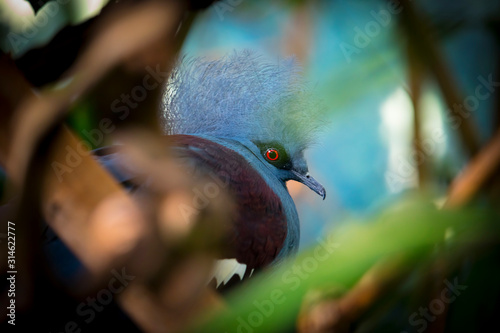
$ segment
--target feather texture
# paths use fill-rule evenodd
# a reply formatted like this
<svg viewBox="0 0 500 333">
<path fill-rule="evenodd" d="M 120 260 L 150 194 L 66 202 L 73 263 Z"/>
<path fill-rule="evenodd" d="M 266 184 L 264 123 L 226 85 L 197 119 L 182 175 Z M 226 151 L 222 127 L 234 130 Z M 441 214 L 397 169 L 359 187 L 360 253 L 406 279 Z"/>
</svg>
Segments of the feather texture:
<svg viewBox="0 0 500 333">
<path fill-rule="evenodd" d="M 287 219 L 282 202 L 278 196 L 258 173 L 242 156 L 223 146 L 208 140 L 193 136 L 185 135 L 174 135 L 169 137 L 171 144 L 176 150 L 176 158 L 192 165 L 186 166 L 186 170 L 195 169 L 199 172 L 210 174 L 218 178 L 221 184 L 226 184 L 228 192 L 233 196 L 236 206 L 236 214 L 233 219 L 233 227 L 228 236 L 229 253 L 225 253 L 225 258 L 234 258 L 241 264 L 246 264 L 249 269 L 259 269 L 268 265 L 275 260 L 282 249 L 287 235 Z M 284 252 L 288 253 L 290 249 L 286 248 Z"/>
<path fill-rule="evenodd" d="M 308 90 L 300 78 L 300 68 L 293 57 L 274 64 L 267 62 L 261 57 L 249 51 L 239 51 L 218 60 L 211 61 L 200 58 L 192 59 L 183 58 L 173 71 L 168 81 L 164 98 L 163 118 L 166 134 L 177 134 L 205 135 L 236 139 L 241 138 L 253 141 L 287 143 L 292 151 L 303 151 L 311 142 L 314 134 L 319 125 L 318 109 Z"/>
</svg>

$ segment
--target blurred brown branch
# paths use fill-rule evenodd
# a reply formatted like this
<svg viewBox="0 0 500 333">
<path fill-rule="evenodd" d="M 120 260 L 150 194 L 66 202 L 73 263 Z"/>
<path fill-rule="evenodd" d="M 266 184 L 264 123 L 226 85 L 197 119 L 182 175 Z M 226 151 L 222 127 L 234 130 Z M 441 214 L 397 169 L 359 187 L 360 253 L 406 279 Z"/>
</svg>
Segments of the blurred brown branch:
<svg viewBox="0 0 500 333">
<path fill-rule="evenodd" d="M 296 56 L 300 64 L 305 65 L 309 59 L 309 51 L 313 48 L 312 45 L 314 41 L 313 26 L 313 10 L 312 3 L 304 1 L 296 5 L 291 20 L 287 24 L 285 36 L 282 48 L 284 49 L 284 54 L 290 54 Z"/>
<path fill-rule="evenodd" d="M 417 56 L 413 46 L 410 43 L 407 48 L 407 53 L 409 73 L 410 99 L 411 98 L 413 109 L 413 128 L 414 132 L 413 147 L 415 159 L 415 163 L 417 164 L 418 178 L 418 185 L 421 190 L 426 184 L 428 180 L 428 173 L 426 160 L 426 154 L 423 149 L 422 140 L 422 124 L 421 95 L 422 87 L 424 76 L 424 70 Z"/>
<path fill-rule="evenodd" d="M 20 107 L 14 114 L 12 121 L 12 131 L 10 152 L 16 152 L 10 154 L 7 163 L 7 171 L 12 179 L 16 182 L 20 182 L 26 171 L 26 166 L 36 144 L 54 123 L 62 119 L 74 99 L 82 95 L 108 71 L 123 61 L 139 56 L 136 65 L 143 66 L 148 65 L 139 57 L 156 43 L 165 40 L 165 36 L 173 36 L 180 20 L 181 9 L 173 2 L 148 1 L 141 4 L 133 6 L 127 10 L 123 8 L 117 13 L 112 13 L 105 19 L 100 28 L 103 32 L 95 37 L 65 76 L 69 83 L 62 88 L 50 89 L 43 91 L 40 97 L 34 97 L 24 101 Z M 161 61 L 157 62 L 160 58 L 146 59 L 154 61 L 151 65 L 159 65 L 161 69 L 167 71 L 165 65 L 173 58 L 164 56 L 175 52 L 166 45 L 162 48 L 165 52 L 160 53 Z"/>
<path fill-rule="evenodd" d="M 345 333 L 350 332 L 350 327 L 353 322 L 387 292 L 397 282 L 407 275 L 410 269 L 405 260 L 401 258 L 393 258 L 389 260 L 382 260 L 365 273 L 358 283 L 346 293 L 337 299 L 332 299 L 314 303 L 309 306 L 303 306 L 302 314 L 299 317 L 297 326 L 299 332 L 304 333 L 333 332 L 338 333 Z"/>
<path fill-rule="evenodd" d="M 466 204 L 472 199 L 495 172 L 497 172 L 500 167 L 500 130 L 497 130 L 496 134 L 484 148 L 472 159 L 461 173 L 453 182 L 450 187 L 445 207 L 450 208 L 454 208 L 462 206 Z"/>
<path fill-rule="evenodd" d="M 434 77 L 437 83 L 440 88 L 447 106 L 448 116 L 456 121 L 461 140 L 466 151 L 471 157 L 479 151 L 480 145 L 478 134 L 471 117 L 464 117 L 457 109 L 463 102 L 463 97 L 455 83 L 456 82 L 445 60 L 432 36 L 432 33 L 424 20 L 415 8 L 414 4 L 409 1 L 402 1 L 403 8 L 401 12 L 399 22 L 403 32 L 403 36 L 407 39 L 407 43 L 412 46 L 420 60 L 429 70 Z"/>
<path fill-rule="evenodd" d="M 132 198 L 90 155 L 85 144 L 60 124 L 72 103 L 86 94 L 105 95 L 114 90 L 95 90 L 106 80 L 114 80 L 125 92 L 143 82 L 148 68 L 167 76 L 195 15 L 186 11 L 186 4 L 176 1 L 127 2 L 101 15 L 80 29 L 71 30 L 77 34 L 86 34 L 91 31 L 90 37 L 74 36 L 77 41 L 86 41 L 82 52 L 68 54 L 68 62 L 74 61 L 57 85 L 43 88 L 39 96 L 35 96 L 31 87 L 15 68 L 14 63 L 5 57 L 0 62 L 14 85 L 1 85 L 2 135 L 0 142 L 0 159 L 20 197 L 17 218 L 20 228 L 33 236 L 24 242 L 24 253 L 30 253 L 23 267 L 32 267 L 36 272 L 28 283 L 35 284 L 33 280 L 45 274 L 35 264 L 40 243 L 36 233 L 27 230 L 39 230 L 37 223 L 42 217 L 75 254 L 90 273 L 85 284 L 74 286 L 68 293 L 78 297 L 105 286 L 105 274 L 113 267 L 124 266 L 139 278 L 118 298 L 120 304 L 145 331 L 160 332 L 180 330 L 197 313 L 209 305 L 220 304 L 219 300 L 206 286 L 213 259 L 225 230 L 223 224 L 231 213 L 223 194 L 210 205 L 187 227 L 168 208 L 181 202 L 192 205 L 189 191 L 195 182 L 203 184 L 203 179 L 187 179 L 171 165 L 157 127 L 149 126 L 147 134 L 138 135 L 133 131 L 116 131 L 130 142 L 125 150 L 139 169 L 155 180 L 153 187 L 142 189 L 140 197 Z M 156 116 L 164 85 L 160 83 L 128 120 L 141 120 L 141 124 L 152 123 Z M 44 303 L 27 286 L 24 298 L 32 300 L 24 305 L 33 308 Z M 154 161 L 147 154 L 156 148 Z M 58 44 L 49 44 L 45 47 L 48 52 Z M 107 112 L 109 102 L 101 112 Z M 200 234 L 207 236 L 202 243 Z"/>
<path fill-rule="evenodd" d="M 425 159 L 418 158 L 423 154 L 421 125 L 420 100 L 423 78 L 427 71 L 434 77 L 440 88 L 448 108 L 449 117 L 457 120 L 459 134 L 467 154 L 474 157 L 463 172 L 453 181 L 445 207 L 450 208 L 463 206 L 472 198 L 499 167 L 500 163 L 500 130 L 495 136 L 481 151 L 479 138 L 471 117 L 464 117 L 455 106 L 462 104 L 463 99 L 450 71 L 433 38 L 429 29 L 411 2 L 404 1 L 399 21 L 404 36 L 407 40 L 407 48 L 410 94 L 414 110 L 414 140 L 413 145 L 417 166 L 419 186 L 421 189 L 429 179 Z M 316 300 L 312 305 L 304 304 L 296 326 L 299 332 L 350 332 L 351 324 L 383 297 L 395 283 L 399 282 L 409 270 L 402 261 L 380 262 L 369 270 L 353 288 L 341 296 L 325 297 L 321 300 Z M 444 262 L 438 260 L 431 269 L 436 275 L 432 281 L 433 287 L 428 296 L 432 300 L 441 290 L 441 286 L 433 284 L 443 281 L 448 271 Z M 446 323 L 447 306 L 444 313 L 430 328 L 434 332 L 443 332 Z"/>
<path fill-rule="evenodd" d="M 18 108 L 22 101 L 28 98 L 34 98 L 34 94 L 29 83 L 18 71 L 13 61 L 6 55 L 0 53 L 0 71 L 2 72 L 3 78 L 0 82 L 0 108 L 2 112 L 0 112 L 0 165 L 5 168 L 7 162 L 8 152 L 8 148 L 12 134 L 12 126 L 11 121 L 14 115 L 15 110 Z"/>
</svg>

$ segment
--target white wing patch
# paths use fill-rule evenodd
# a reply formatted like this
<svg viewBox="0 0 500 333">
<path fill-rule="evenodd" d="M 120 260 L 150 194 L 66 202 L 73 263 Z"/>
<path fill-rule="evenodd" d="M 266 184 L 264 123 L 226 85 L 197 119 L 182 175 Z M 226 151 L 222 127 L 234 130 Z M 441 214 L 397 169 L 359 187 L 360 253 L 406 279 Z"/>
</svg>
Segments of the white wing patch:
<svg viewBox="0 0 500 333">
<path fill-rule="evenodd" d="M 226 259 L 216 260 L 214 266 L 212 273 L 210 274 L 208 282 L 215 278 L 216 282 L 216 289 L 222 284 L 224 285 L 228 283 L 231 278 L 235 275 L 239 275 L 241 281 L 245 275 L 245 273 L 247 268 L 247 264 L 240 264 L 237 260 L 233 258 L 234 259 Z M 253 274 L 253 268 L 251 272 Z"/>
</svg>

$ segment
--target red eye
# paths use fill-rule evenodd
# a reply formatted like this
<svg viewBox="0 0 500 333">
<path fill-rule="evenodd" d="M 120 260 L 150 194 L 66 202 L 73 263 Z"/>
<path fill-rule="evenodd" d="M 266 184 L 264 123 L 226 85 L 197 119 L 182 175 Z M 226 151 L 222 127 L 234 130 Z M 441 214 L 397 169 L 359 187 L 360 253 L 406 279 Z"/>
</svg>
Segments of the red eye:
<svg viewBox="0 0 500 333">
<path fill-rule="evenodd" d="M 278 160 L 279 156 L 279 154 L 277 150 L 273 148 L 271 148 L 267 150 L 265 156 L 266 154 L 266 158 L 271 161 L 275 161 Z"/>
</svg>

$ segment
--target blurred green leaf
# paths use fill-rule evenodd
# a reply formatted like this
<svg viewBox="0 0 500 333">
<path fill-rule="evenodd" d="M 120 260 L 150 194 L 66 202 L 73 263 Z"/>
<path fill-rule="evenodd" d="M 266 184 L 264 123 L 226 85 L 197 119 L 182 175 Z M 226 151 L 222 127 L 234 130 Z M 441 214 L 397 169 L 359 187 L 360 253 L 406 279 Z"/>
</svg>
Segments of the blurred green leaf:
<svg viewBox="0 0 500 333">
<path fill-rule="evenodd" d="M 293 328 L 303 299 L 308 291 L 323 287 L 338 286 L 342 288 L 350 288 L 376 263 L 382 258 L 401 256 L 408 258 L 407 263 L 413 265 L 429 258 L 436 245 L 452 243 L 460 247 L 483 242 L 487 235 L 498 237 L 498 227 L 492 227 L 492 217 L 487 213 L 472 209 L 460 211 L 439 211 L 434 206 L 419 201 L 402 203 L 382 214 L 372 223 L 365 224 L 353 223 L 331 233 L 316 247 L 300 254 L 295 262 L 288 262 L 277 269 L 258 276 L 244 288 L 236 291 L 229 296 L 227 309 L 208 322 L 193 330 L 198 332 L 283 332 Z M 449 235 L 452 228 L 453 236 L 445 238 L 445 234 Z M 329 248 L 331 253 L 325 256 Z"/>
</svg>

